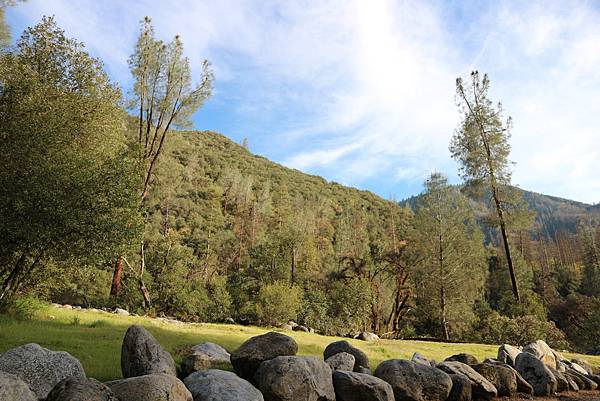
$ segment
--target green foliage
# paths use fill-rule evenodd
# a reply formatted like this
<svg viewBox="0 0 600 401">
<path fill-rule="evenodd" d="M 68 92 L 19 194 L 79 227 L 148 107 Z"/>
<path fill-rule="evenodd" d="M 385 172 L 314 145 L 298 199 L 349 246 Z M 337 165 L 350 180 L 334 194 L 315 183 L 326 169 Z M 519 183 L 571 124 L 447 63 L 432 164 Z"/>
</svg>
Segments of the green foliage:
<svg viewBox="0 0 600 401">
<path fill-rule="evenodd" d="M 40 312 L 44 307 L 44 303 L 36 297 L 32 295 L 26 295 L 13 300 L 7 304 L 5 303 L 2 308 L 8 315 L 12 316 L 17 319 L 22 320 L 31 320 L 37 317 Z"/>
<path fill-rule="evenodd" d="M 287 322 L 287 321 L 296 319 L 302 304 L 302 292 L 300 288 L 283 281 L 278 281 L 271 284 L 267 284 L 262 287 L 259 292 L 256 304 L 256 310 L 259 320 L 265 324 L 270 325 L 275 325 Z"/>
<path fill-rule="evenodd" d="M 329 315 L 333 324 L 326 333 L 330 334 L 345 335 L 351 332 L 367 328 L 370 318 L 371 306 L 369 301 L 373 295 L 369 285 L 364 279 L 355 278 L 345 281 L 337 281 L 333 283 L 330 292 L 330 308 Z"/>
</svg>

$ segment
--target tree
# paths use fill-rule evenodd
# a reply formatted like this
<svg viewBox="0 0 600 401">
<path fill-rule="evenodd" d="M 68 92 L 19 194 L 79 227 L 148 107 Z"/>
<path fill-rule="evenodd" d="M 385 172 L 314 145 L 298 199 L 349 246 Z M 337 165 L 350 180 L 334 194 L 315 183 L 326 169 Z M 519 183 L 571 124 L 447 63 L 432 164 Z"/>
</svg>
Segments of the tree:
<svg viewBox="0 0 600 401">
<path fill-rule="evenodd" d="M 413 245 L 420 256 L 414 276 L 417 289 L 417 299 L 420 309 L 420 313 L 430 318 L 435 317 L 444 339 L 450 339 L 450 331 L 459 332 L 459 323 L 466 323 L 477 298 L 481 296 L 484 283 L 486 265 L 482 234 L 476 222 L 467 200 L 456 188 L 449 185 L 446 178 L 438 173 L 432 173 L 425 183 L 426 191 L 417 207 L 414 222 L 416 237 Z"/>
<path fill-rule="evenodd" d="M 164 148 L 166 139 L 173 128 L 186 128 L 192 125 L 191 118 L 210 96 L 212 91 L 213 73 L 207 60 L 203 61 L 200 83 L 194 87 L 192 79 L 189 61 L 184 55 L 183 43 L 178 35 L 169 43 L 155 39 L 151 19 L 147 17 L 141 22 L 141 32 L 129 61 L 130 69 L 134 78 L 133 97 L 130 108 L 137 114 L 137 143 L 141 168 L 141 189 L 140 194 L 141 204 L 140 209 L 144 215 L 145 204 L 158 161 Z M 119 256 L 116 263 L 110 295 L 118 295 L 122 271 L 122 257 Z M 150 300 L 142 280 L 145 266 L 143 247 L 144 241 L 140 245 L 139 257 L 140 261 L 140 288 L 144 296 L 144 303 L 149 306 Z"/>
<path fill-rule="evenodd" d="M 508 226 L 511 216 L 516 220 L 530 220 L 518 218 L 526 208 L 523 203 L 522 197 L 511 185 L 511 176 L 509 156 L 510 150 L 509 138 L 513 120 L 509 117 L 503 122 L 502 117 L 503 109 L 501 104 L 494 106 L 488 95 L 490 84 L 487 74 L 482 77 L 475 70 L 471 75 L 471 85 L 465 85 L 460 77 L 456 79 L 457 104 L 463 119 L 453 136 L 450 146 L 451 155 L 460 163 L 460 172 L 470 188 L 483 189 L 491 195 L 492 204 L 495 212 L 486 223 L 493 227 L 499 227 L 507 260 L 512 289 L 516 301 L 520 303 L 520 296 L 508 235 Z"/>
<path fill-rule="evenodd" d="M 120 108 L 120 90 L 110 82 L 99 61 L 89 56 L 81 43 L 66 37 L 51 18 L 44 18 L 39 24 L 26 30 L 18 41 L 15 49 L 0 56 L 0 194 L 0 279 L 0 297 L 5 299 L 13 295 L 50 261 L 63 267 L 78 263 L 104 263 L 109 254 L 124 251 L 140 233 L 140 222 L 138 218 L 135 172 L 137 165 L 126 144 L 125 127 L 126 115 Z"/>
</svg>

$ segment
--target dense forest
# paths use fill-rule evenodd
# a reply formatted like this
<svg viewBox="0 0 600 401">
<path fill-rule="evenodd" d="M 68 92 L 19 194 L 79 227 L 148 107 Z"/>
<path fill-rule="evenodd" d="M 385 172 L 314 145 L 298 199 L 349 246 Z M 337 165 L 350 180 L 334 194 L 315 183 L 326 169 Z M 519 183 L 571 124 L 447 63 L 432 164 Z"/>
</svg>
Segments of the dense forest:
<svg viewBox="0 0 600 401">
<path fill-rule="evenodd" d="M 450 145 L 450 153 L 460 163 L 464 186 L 451 186 L 443 175 L 435 172 L 425 181 L 423 194 L 400 203 L 278 165 L 214 132 L 188 130 L 191 117 L 211 95 L 213 76 L 209 62 L 203 63 L 201 78 L 194 83 L 180 37 L 168 43 L 155 39 L 150 19 L 143 20 L 140 35 L 129 62 L 135 85 L 125 97 L 104 71 L 101 61 L 89 56 L 83 44 L 66 37 L 51 18 L 44 18 L 37 26 L 27 29 L 13 46 L 4 46 L 0 56 L 0 231 L 0 303 L 7 313 L 34 299 L 97 307 L 118 306 L 140 314 L 171 316 L 190 321 L 222 321 L 229 318 L 244 324 L 279 325 L 292 319 L 321 333 L 347 335 L 364 329 L 391 338 L 434 337 L 446 340 L 520 344 L 542 338 L 557 347 L 589 351 L 598 345 L 594 335 L 600 328 L 600 230 L 597 207 L 518 190 L 510 183 L 508 135 L 510 120 L 500 120 L 501 111 L 487 99 L 488 79 L 474 72 L 469 83 L 456 81 L 463 119 Z"/>
</svg>

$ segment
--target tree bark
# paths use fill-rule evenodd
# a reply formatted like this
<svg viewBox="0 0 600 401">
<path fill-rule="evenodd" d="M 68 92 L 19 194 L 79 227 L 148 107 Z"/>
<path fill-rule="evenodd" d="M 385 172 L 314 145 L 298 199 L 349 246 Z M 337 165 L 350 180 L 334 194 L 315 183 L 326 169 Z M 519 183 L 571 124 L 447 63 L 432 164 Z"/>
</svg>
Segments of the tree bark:
<svg viewBox="0 0 600 401">
<path fill-rule="evenodd" d="M 110 297 L 114 297 L 118 296 L 121 288 L 121 282 L 123 270 L 123 265 L 122 256 L 118 256 L 118 257 L 115 263 L 115 267 L 113 275 L 112 285 L 111 286 Z"/>
</svg>

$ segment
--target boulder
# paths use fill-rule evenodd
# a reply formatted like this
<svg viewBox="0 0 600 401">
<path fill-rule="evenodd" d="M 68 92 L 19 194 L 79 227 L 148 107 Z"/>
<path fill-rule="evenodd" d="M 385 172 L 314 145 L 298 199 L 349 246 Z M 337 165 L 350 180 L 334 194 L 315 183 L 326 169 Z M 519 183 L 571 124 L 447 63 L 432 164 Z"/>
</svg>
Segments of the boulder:
<svg viewBox="0 0 600 401">
<path fill-rule="evenodd" d="M 535 356 L 543 362 L 549 367 L 556 370 L 558 366 L 558 362 L 555 355 L 555 352 L 543 340 L 538 340 L 534 342 L 527 345 L 523 347 L 523 351 L 531 354 Z"/>
<path fill-rule="evenodd" d="M 230 324 L 236 324 L 235 320 L 233 318 L 229 317 L 227 317 L 224 321 L 225 323 Z"/>
<path fill-rule="evenodd" d="M 118 308 L 115 308 L 114 313 L 120 315 L 125 316 L 129 316 L 130 314 L 127 310 L 120 308 L 116 307 Z"/>
<path fill-rule="evenodd" d="M 571 383 L 574 383 L 577 390 L 574 391 L 576 391 L 585 389 L 585 382 L 577 375 L 575 375 L 568 370 L 562 373 Z"/>
<path fill-rule="evenodd" d="M 183 377 L 197 371 L 213 369 L 221 369 L 226 370 L 231 368 L 230 354 L 222 347 L 217 344 L 209 342 L 197 345 L 192 347 L 192 353 L 184 358 L 181 363 L 181 372 Z"/>
<path fill-rule="evenodd" d="M 562 392 L 569 391 L 569 390 L 574 387 L 569 383 L 570 381 L 565 375 L 556 369 L 549 367 L 550 371 L 551 371 L 555 378 L 557 383 L 556 388 L 556 392 Z M 578 387 L 576 384 L 574 385 Z"/>
<path fill-rule="evenodd" d="M 293 356 L 297 354 L 298 346 L 294 339 L 286 335 L 275 332 L 270 332 L 265 334 L 253 337 L 247 340 L 231 354 L 231 362 L 236 373 L 241 377 L 253 383 L 255 374 L 262 362 L 272 359 L 279 356 Z"/>
<path fill-rule="evenodd" d="M 556 379 L 546 364 L 532 354 L 527 352 L 522 352 L 517 356 L 515 368 L 521 375 L 534 389 L 534 395 L 539 396 L 546 396 L 554 394 L 557 388 L 557 383 Z"/>
<path fill-rule="evenodd" d="M 104 384 L 94 379 L 75 377 L 71 377 L 63 380 L 56 385 L 49 394 L 46 401 L 119 401 L 110 389 Z"/>
<path fill-rule="evenodd" d="M 595 390 L 598 386 L 598 384 L 593 380 L 586 375 L 584 375 L 574 370 L 569 368 L 566 373 L 570 373 L 572 377 L 576 377 L 580 380 L 577 381 L 578 387 L 579 385 L 580 390 Z"/>
<path fill-rule="evenodd" d="M 235 373 L 216 369 L 195 372 L 185 378 L 184 383 L 187 388 L 192 394 L 194 401 L 263 401 L 263 397 L 260 391 L 247 381 L 237 376 Z"/>
<path fill-rule="evenodd" d="M 589 373 L 588 371 L 578 364 L 576 363 L 571 363 L 570 366 L 570 368 L 581 374 L 586 375 L 590 374 Z"/>
<path fill-rule="evenodd" d="M 498 355 L 497 359 L 502 362 L 507 364 L 513 367 L 515 367 L 516 360 L 517 356 L 521 353 L 521 350 L 516 347 L 512 346 L 508 344 L 502 344 L 498 350 Z"/>
<path fill-rule="evenodd" d="M 416 362 L 414 363 L 419 363 L 426 366 L 431 366 L 431 363 L 428 358 L 427 358 L 423 355 L 417 352 L 414 352 L 412 356 L 411 361 Z"/>
<path fill-rule="evenodd" d="M 359 340 L 366 341 L 376 341 L 380 339 L 379 336 L 373 333 L 362 331 L 364 332 L 360 332 L 355 338 Z"/>
<path fill-rule="evenodd" d="M 325 362 L 330 366 L 333 371 L 339 370 L 344 371 L 353 371 L 355 363 L 355 359 L 353 355 L 346 352 L 342 352 L 332 355 L 331 357 L 327 358 Z"/>
<path fill-rule="evenodd" d="M 472 391 L 472 397 L 475 399 L 480 399 L 489 400 L 497 396 L 497 390 L 494 385 L 468 365 L 457 361 L 446 361 L 437 365 L 437 368 L 449 374 L 461 374 L 466 377 L 471 381 Z"/>
<path fill-rule="evenodd" d="M 333 384 L 337 401 L 394 401 L 394 394 L 391 385 L 383 380 L 368 374 L 364 374 L 348 371 L 335 371 L 333 374 Z"/>
<path fill-rule="evenodd" d="M 140 326 L 132 325 L 128 329 L 123 340 L 121 352 L 121 366 L 123 377 L 126 378 L 162 373 L 176 376 L 177 372 L 175 363 L 172 357 L 147 330 Z"/>
<path fill-rule="evenodd" d="M 266 401 L 335 401 L 335 394 L 332 379 L 332 372 L 329 365 L 315 357 L 305 356 L 279 356 L 263 362 L 256 373 L 256 381 Z"/>
<path fill-rule="evenodd" d="M 452 381 L 449 375 L 438 369 L 430 367 L 410 361 L 394 359 L 385 361 L 380 364 L 375 371 L 374 375 L 379 378 L 389 383 L 392 387 L 396 401 L 445 401 L 449 396 L 452 386 Z"/>
<path fill-rule="evenodd" d="M 517 393 L 517 379 L 514 370 L 507 366 L 488 364 L 481 364 L 471 365 L 472 368 L 486 379 L 493 384 L 497 391 L 498 396 L 504 396 L 511 397 Z"/>
<path fill-rule="evenodd" d="M 146 375 L 128 378 L 109 383 L 106 383 L 117 398 L 121 401 L 193 401 L 192 395 L 182 382 L 173 375 L 160 373 Z"/>
<path fill-rule="evenodd" d="M 0 371 L 0 400 L 5 401 L 36 401 L 39 399 L 36 395 L 30 388 L 28 384 L 15 375 Z"/>
<path fill-rule="evenodd" d="M 517 384 L 517 392 L 526 394 L 533 395 L 533 387 L 521 376 L 519 372 L 517 372 L 515 368 L 505 363 L 501 362 L 497 360 L 492 359 L 488 359 L 484 360 L 484 363 L 488 364 L 504 366 L 512 370 L 515 375 Z"/>
<path fill-rule="evenodd" d="M 472 397 L 472 390 L 471 381 L 467 377 L 460 374 L 449 374 L 452 381 L 452 388 L 449 396 L 448 397 L 447 401 L 471 401 Z"/>
<path fill-rule="evenodd" d="M 293 326 L 290 325 L 286 323 L 279 325 L 279 328 L 284 330 L 291 331 L 293 330 Z"/>
<path fill-rule="evenodd" d="M 301 325 L 297 325 L 292 327 L 293 331 L 299 331 L 309 333 L 310 331 L 308 327 Z"/>
<path fill-rule="evenodd" d="M 453 355 L 445 359 L 445 361 L 456 361 L 469 365 L 477 364 L 479 363 L 476 357 L 472 355 L 464 353 L 460 353 L 460 354 Z"/>
<path fill-rule="evenodd" d="M 17 376 L 28 384 L 31 389 L 40 399 L 44 399 L 56 384 L 66 378 L 73 377 L 85 377 L 85 373 L 81 363 L 67 352 L 55 352 L 42 347 L 40 345 L 31 343 L 11 349 L 0 356 L 0 370 Z"/>
<path fill-rule="evenodd" d="M 589 364 L 586 360 L 579 358 L 573 358 L 571 362 L 577 364 L 585 369 L 589 375 L 600 375 L 600 367 L 594 366 Z"/>
<path fill-rule="evenodd" d="M 367 356 L 364 352 L 357 348 L 351 345 L 345 340 L 341 340 L 332 343 L 327 346 L 324 351 L 324 359 L 327 359 L 332 356 L 341 352 L 345 352 L 353 355 L 355 359 L 355 363 L 353 371 L 358 372 L 359 368 L 362 367 L 370 369 L 370 364 L 369 360 Z"/>
</svg>

